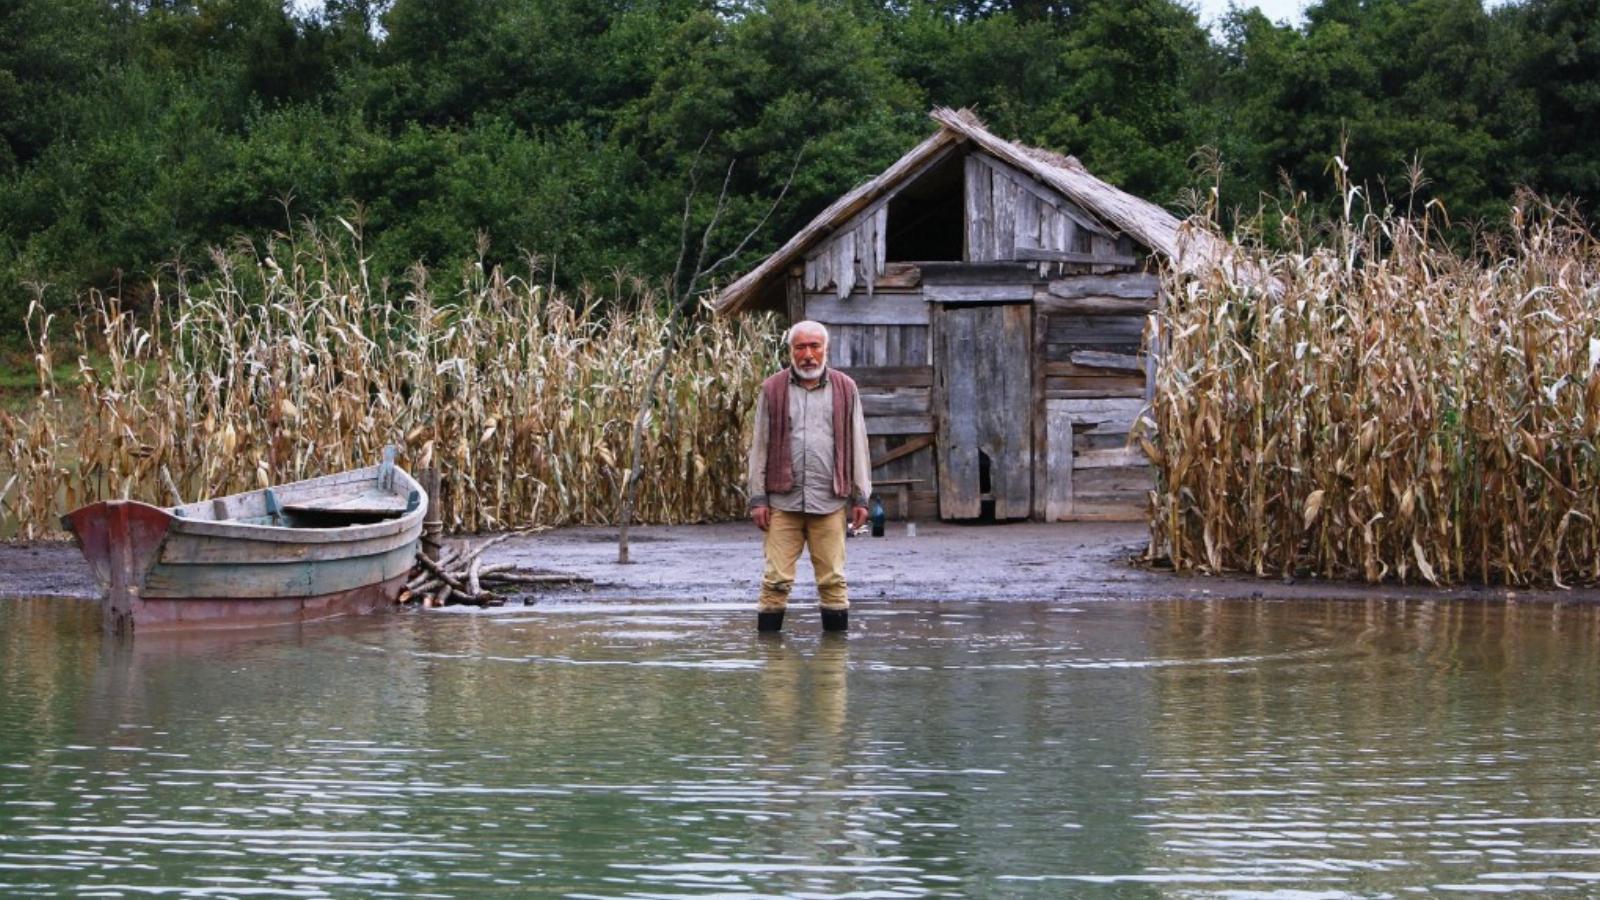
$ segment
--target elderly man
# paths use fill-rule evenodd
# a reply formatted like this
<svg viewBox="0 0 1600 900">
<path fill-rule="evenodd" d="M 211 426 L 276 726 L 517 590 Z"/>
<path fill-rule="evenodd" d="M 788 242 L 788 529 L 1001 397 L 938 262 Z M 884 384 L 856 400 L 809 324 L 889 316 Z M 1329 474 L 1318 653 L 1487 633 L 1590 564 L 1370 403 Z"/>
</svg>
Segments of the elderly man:
<svg viewBox="0 0 1600 900">
<path fill-rule="evenodd" d="M 758 631 L 779 632 L 801 549 L 808 547 L 815 575 L 824 631 L 846 631 L 848 602 L 844 571 L 846 515 L 857 529 L 866 522 L 871 468 L 864 417 L 856 385 L 850 377 L 827 367 L 828 331 L 816 321 L 801 321 L 786 334 L 792 364 L 764 381 L 760 394 L 749 461 L 749 500 L 753 522 L 764 532 L 765 566 L 758 608 Z"/>
</svg>

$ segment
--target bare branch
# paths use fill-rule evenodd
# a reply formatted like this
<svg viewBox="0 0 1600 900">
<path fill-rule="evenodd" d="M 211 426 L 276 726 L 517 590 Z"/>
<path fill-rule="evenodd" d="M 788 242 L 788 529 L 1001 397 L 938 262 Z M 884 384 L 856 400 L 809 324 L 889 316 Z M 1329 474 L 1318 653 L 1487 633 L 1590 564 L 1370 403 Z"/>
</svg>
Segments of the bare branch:
<svg viewBox="0 0 1600 900">
<path fill-rule="evenodd" d="M 728 191 L 737 160 L 730 161 L 712 216 L 702 233 L 693 273 L 683 294 L 674 296 L 667 323 L 662 356 L 647 380 L 633 421 L 630 454 L 631 462 L 625 477 L 619 511 L 618 564 L 631 563 L 629 533 L 642 473 L 642 439 L 645 419 L 654 403 L 659 384 L 671 362 L 680 337 L 680 321 L 695 301 L 698 282 L 741 253 L 765 224 L 788 193 L 806 147 L 801 146 L 782 189 L 761 219 L 744 237 L 733 251 L 706 269 L 704 263 L 714 232 L 728 206 Z M 674 271 L 672 287 L 676 290 L 686 252 L 688 222 L 697 181 L 698 163 L 701 155 L 697 152 L 691 175 L 681 230 L 679 259 Z"/>
<path fill-rule="evenodd" d="M 694 296 L 696 283 L 704 276 L 704 262 L 713 233 L 727 207 L 728 190 L 737 159 L 732 159 L 729 163 L 713 213 L 702 234 L 694 269 L 684 294 L 674 309 L 675 314 L 680 308 L 686 307 L 688 300 Z"/>
<path fill-rule="evenodd" d="M 780 205 L 792 185 L 797 170 L 809 141 L 799 148 L 785 182 L 778 196 L 774 199 L 761 219 L 749 231 L 734 249 L 714 263 L 701 274 L 707 278 L 725 264 L 731 261 L 741 254 L 752 239 L 756 236 Z"/>
<path fill-rule="evenodd" d="M 693 159 L 691 165 L 688 188 L 685 195 L 684 209 L 680 225 L 680 245 L 670 283 L 670 289 L 673 301 L 677 301 L 682 267 L 687 254 L 687 243 L 691 214 L 692 203 L 697 191 L 698 168 L 704 151 L 712 136 L 712 132 L 708 131 Z"/>
</svg>

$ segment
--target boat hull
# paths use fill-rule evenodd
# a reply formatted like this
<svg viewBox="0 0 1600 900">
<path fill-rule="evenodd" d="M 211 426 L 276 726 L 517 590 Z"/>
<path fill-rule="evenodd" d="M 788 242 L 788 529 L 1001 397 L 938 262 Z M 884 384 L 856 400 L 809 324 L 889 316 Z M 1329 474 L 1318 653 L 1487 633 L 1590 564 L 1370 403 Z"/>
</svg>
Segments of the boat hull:
<svg viewBox="0 0 1600 900">
<path fill-rule="evenodd" d="M 305 597 L 246 599 L 227 597 L 141 598 L 134 626 L 138 633 L 248 628 L 302 623 L 382 612 L 393 608 L 408 578 L 403 573 L 388 580 L 347 590 Z"/>
<path fill-rule="evenodd" d="M 93 504 L 66 515 L 62 524 L 73 533 L 104 590 L 105 628 L 115 632 L 132 632 L 242 628 L 311 621 L 376 612 L 394 605 L 414 564 L 425 502 L 416 483 L 400 470 L 373 468 L 275 488 L 290 500 L 343 495 L 379 483 L 411 501 L 400 515 L 343 527 L 312 527 L 263 524 L 260 505 L 279 505 L 279 498 L 246 494 L 174 508 L 161 508 L 134 501 L 116 500 Z"/>
</svg>

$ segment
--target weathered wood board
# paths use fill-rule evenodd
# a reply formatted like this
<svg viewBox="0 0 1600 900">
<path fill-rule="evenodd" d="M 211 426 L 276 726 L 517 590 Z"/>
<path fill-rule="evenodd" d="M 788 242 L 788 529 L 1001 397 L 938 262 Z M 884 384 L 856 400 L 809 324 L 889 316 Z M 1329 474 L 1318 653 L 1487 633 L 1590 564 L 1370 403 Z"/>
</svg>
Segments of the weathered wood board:
<svg viewBox="0 0 1600 900">
<path fill-rule="evenodd" d="M 1144 399 L 1146 392 L 1144 379 L 1140 376 L 1112 377 L 1099 376 L 1046 377 L 1043 394 L 1046 399 Z"/>
<path fill-rule="evenodd" d="M 1074 514 L 1104 515 L 1119 511 L 1135 516 L 1143 510 L 1148 500 L 1148 492 L 1153 486 L 1153 470 L 1147 465 L 1120 467 L 1077 468 L 1074 473 Z"/>
<path fill-rule="evenodd" d="M 929 325 L 929 305 L 919 293 L 880 294 L 871 298 L 859 291 L 842 300 L 829 294 L 807 294 L 805 298 L 804 318 L 821 322 L 831 330 L 840 325 Z"/>
<path fill-rule="evenodd" d="M 805 319 L 804 282 L 804 267 L 796 267 L 785 277 L 785 311 L 791 324 Z"/>
<path fill-rule="evenodd" d="M 1049 521 L 1047 514 L 1050 488 L 1050 453 L 1053 446 L 1049 439 L 1047 417 L 1047 376 L 1044 363 L 1046 346 L 1046 323 L 1044 315 L 1035 304 L 1032 314 L 1032 346 L 1030 350 L 1032 358 L 1032 379 L 1030 405 L 1033 446 L 1033 499 L 1032 518 Z"/>
<path fill-rule="evenodd" d="M 967 285 L 935 284 L 930 282 L 924 285 L 924 295 L 929 303 L 1000 303 L 1013 304 L 1031 301 L 1033 294 L 1032 286 L 1027 284 Z"/>
<path fill-rule="evenodd" d="M 996 259 L 1016 259 L 1014 250 L 1017 225 L 1017 208 L 1022 190 L 1009 178 L 995 177 L 992 184 L 993 221 L 994 233 L 994 253 Z"/>
<path fill-rule="evenodd" d="M 1128 299 L 1151 299 L 1157 296 L 1161 282 L 1156 276 L 1145 273 L 1128 273 L 1115 275 L 1095 276 L 1078 276 L 1051 281 L 1047 287 L 1047 294 L 1066 300 L 1091 297 L 1102 297 Z"/>
<path fill-rule="evenodd" d="M 1059 404 L 1061 409 L 1071 416 L 1076 432 L 1099 431 L 1103 433 L 1128 434 L 1145 406 L 1142 399 L 1119 398 L 1115 399 L 1065 399 L 1048 401 L 1053 405 Z"/>
<path fill-rule="evenodd" d="M 837 325 L 824 321 L 830 331 L 829 352 L 829 364 L 847 372 L 858 369 L 880 367 L 909 367 L 926 366 L 929 360 L 928 347 L 929 327 L 917 325 Z M 868 301 L 875 303 L 885 298 Z"/>
<path fill-rule="evenodd" d="M 890 435 L 913 435 L 934 433 L 933 417 L 926 415 L 912 415 L 910 416 L 875 416 L 865 419 L 869 436 Z"/>
<path fill-rule="evenodd" d="M 863 412 L 867 417 L 886 416 L 890 417 L 926 415 L 930 414 L 930 388 L 895 388 L 859 387 Z"/>
<path fill-rule="evenodd" d="M 1080 350 L 1093 350 L 1103 352 L 1127 352 L 1111 348 L 1130 348 L 1136 354 L 1141 343 L 1145 324 L 1144 316 L 1086 316 L 1052 315 L 1048 320 L 1047 341 L 1052 345 L 1064 345 L 1071 348 L 1064 352 L 1063 361 L 1071 361 L 1071 353 Z"/>
<path fill-rule="evenodd" d="M 1073 430 L 1071 416 L 1060 403 L 1048 403 L 1046 412 L 1047 454 L 1047 484 L 1044 514 L 1045 521 L 1058 521 L 1073 512 L 1073 459 L 1074 449 Z"/>
<path fill-rule="evenodd" d="M 947 519 L 979 518 L 985 493 L 993 499 L 995 519 L 1027 518 L 1032 498 L 1031 308 L 1024 304 L 980 307 L 946 307 L 935 318 L 935 375 L 934 408 L 939 430 L 939 489 L 941 516 Z"/>
<path fill-rule="evenodd" d="M 916 264 L 903 262 L 886 263 L 884 272 L 875 282 L 876 291 L 915 289 L 921 284 L 921 270 Z"/>
<path fill-rule="evenodd" d="M 943 309 L 934 326 L 935 354 L 935 386 L 934 401 L 939 449 L 938 464 L 941 519 L 972 519 L 981 515 L 978 410 L 979 401 L 976 362 L 978 348 L 977 311 L 970 309 Z"/>
<path fill-rule="evenodd" d="M 1019 244 L 1015 249 L 1014 258 L 1021 260 L 1114 266 L 1125 268 L 1132 268 L 1138 264 L 1138 259 L 1132 255 L 1075 251 Z"/>
<path fill-rule="evenodd" d="M 995 259 L 993 234 L 992 181 L 989 170 L 973 155 L 965 160 L 965 210 L 964 219 L 966 224 L 965 259 L 971 263 Z"/>
<path fill-rule="evenodd" d="M 1022 284 L 1037 285 L 1039 280 L 1035 269 L 1029 264 L 1012 261 L 965 262 L 943 261 L 930 261 L 919 264 L 923 284 L 983 286 L 988 285 Z"/>
<path fill-rule="evenodd" d="M 931 366 L 857 366 L 844 371 L 854 379 L 859 387 L 865 389 L 871 387 L 918 387 L 931 388 L 933 381 L 933 370 Z"/>
<path fill-rule="evenodd" d="M 1087 316 L 1106 315 L 1129 316 L 1144 316 L 1157 308 L 1157 298 L 1124 298 L 1093 296 L 1069 298 L 1060 298 L 1044 292 L 1036 292 L 1033 299 L 1037 309 L 1048 312 Z"/>
</svg>

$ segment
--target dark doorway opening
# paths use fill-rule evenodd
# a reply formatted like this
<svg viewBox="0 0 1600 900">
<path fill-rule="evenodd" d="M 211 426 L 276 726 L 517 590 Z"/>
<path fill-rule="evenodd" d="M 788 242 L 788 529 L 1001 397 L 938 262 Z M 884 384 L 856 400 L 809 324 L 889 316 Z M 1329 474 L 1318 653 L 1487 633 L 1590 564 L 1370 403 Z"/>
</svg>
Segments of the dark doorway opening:
<svg viewBox="0 0 1600 900">
<path fill-rule="evenodd" d="M 961 261 L 964 255 L 964 157 L 952 152 L 927 172 L 893 196 L 889 202 L 885 251 L 888 262 Z"/>
</svg>

